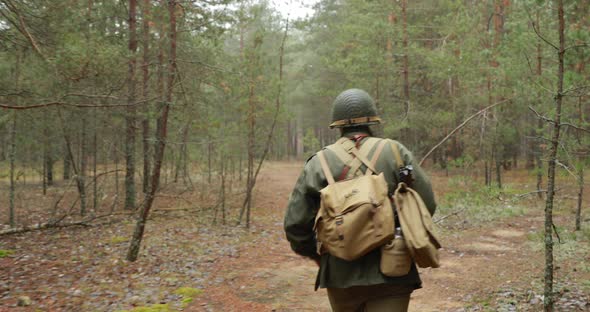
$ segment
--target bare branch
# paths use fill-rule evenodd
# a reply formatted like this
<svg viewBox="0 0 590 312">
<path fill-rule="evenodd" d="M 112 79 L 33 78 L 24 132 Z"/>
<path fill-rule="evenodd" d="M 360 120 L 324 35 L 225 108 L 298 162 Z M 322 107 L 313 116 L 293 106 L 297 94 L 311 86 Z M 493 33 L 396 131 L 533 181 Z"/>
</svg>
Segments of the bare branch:
<svg viewBox="0 0 590 312">
<path fill-rule="evenodd" d="M 549 41 L 541 35 L 536 27 L 536 24 L 533 20 L 532 25 L 532 26 L 537 36 L 546 43 L 552 47 L 556 50 L 559 50 L 559 48 L 555 45 Z"/>
<path fill-rule="evenodd" d="M 460 209 L 450 214 L 443 216 L 442 217 L 432 221 L 435 223 L 439 223 L 445 219 L 447 219 L 447 218 L 458 214 L 466 210 L 468 208 L 466 207 L 461 209 Z"/>
<path fill-rule="evenodd" d="M 590 47 L 590 44 L 588 43 L 583 43 L 581 44 L 576 44 L 565 48 L 564 51 L 567 51 L 571 49 L 575 49 L 579 48 Z"/>
<path fill-rule="evenodd" d="M 552 224 L 551 224 L 555 234 L 558 240 L 559 245 L 560 244 L 564 244 L 563 243 L 560 237 L 558 230 L 553 222 Z"/>
<path fill-rule="evenodd" d="M 538 112 L 531 106 L 529 106 L 529 110 L 533 111 L 537 116 L 538 118 L 550 123 L 555 124 L 555 121 L 543 115 L 542 115 Z"/>
<path fill-rule="evenodd" d="M 427 152 L 425 156 L 423 157 L 419 163 L 419 165 L 422 165 L 427 158 L 440 146 L 459 130 L 465 126 L 468 122 L 477 116 L 494 107 L 500 104 L 510 101 L 513 98 L 509 98 L 495 103 L 482 109 L 469 117 L 465 120 L 458 126 L 454 129 L 442 140 Z"/>
<path fill-rule="evenodd" d="M 65 94 L 64 97 L 78 97 L 95 98 L 99 98 L 116 99 L 120 99 L 119 97 L 113 96 L 109 94 L 105 95 L 96 95 L 90 94 L 72 93 L 67 93 L 69 94 Z"/>
<path fill-rule="evenodd" d="M 553 93 L 555 92 L 545 87 L 538 82 L 531 78 L 531 82 L 538 86 L 540 88 L 544 90 L 548 93 Z M 525 53 L 523 53 L 527 61 L 527 63 L 532 74 L 533 73 L 534 73 L 530 60 L 527 54 Z"/>
<path fill-rule="evenodd" d="M 75 226 L 92 226 L 91 222 L 92 222 L 98 219 L 105 218 L 117 215 L 122 215 L 129 216 L 134 214 L 134 212 L 123 212 L 119 213 L 114 213 L 103 215 L 96 216 L 85 219 L 82 220 L 64 223 L 61 223 L 61 219 L 57 221 L 53 221 L 45 223 L 40 223 L 33 226 L 26 226 L 0 231 L 0 236 L 15 234 L 47 229 L 54 228 L 63 228 Z"/>
<path fill-rule="evenodd" d="M 561 125 L 573 128 L 587 133 L 590 133 L 590 130 L 583 128 L 580 127 L 572 124 L 571 123 L 563 122 L 565 123 L 561 123 Z"/>
<path fill-rule="evenodd" d="M 577 179 L 578 177 L 578 175 L 571 171 L 570 168 L 566 165 L 562 163 L 558 160 L 556 158 L 555 163 L 563 168 L 571 175 Z"/>
<path fill-rule="evenodd" d="M 555 124 L 555 121 L 543 115 L 542 115 L 538 112 L 531 106 L 529 106 L 529 109 L 534 112 L 537 116 L 538 118 L 550 123 Z M 559 126 L 565 126 L 569 127 L 588 133 L 590 133 L 590 130 L 577 126 L 567 122 L 563 122 L 559 124 L 561 125 Z"/>
<path fill-rule="evenodd" d="M 590 89 L 590 85 L 586 85 L 582 86 L 572 87 L 566 90 L 562 93 L 565 96 L 570 96 L 568 93 L 574 92 L 587 89 Z M 572 95 L 572 96 L 577 97 L 585 95 L 583 94 L 578 93 L 574 95 Z"/>
<path fill-rule="evenodd" d="M 515 195 L 516 198 L 519 198 L 534 194 L 542 193 L 546 193 L 548 191 L 544 190 L 535 190 L 537 191 L 533 191 L 521 194 Z"/>
<path fill-rule="evenodd" d="M 47 60 L 46 56 L 42 52 L 36 41 L 30 32 L 28 30 L 24 18 L 17 7 L 9 0 L 2 1 L 9 10 L 13 12 L 17 16 L 19 24 L 18 30 L 24 35 L 31 45 L 33 49 L 43 60 Z"/>
<path fill-rule="evenodd" d="M 155 97 L 151 99 L 146 99 L 140 100 L 130 104 L 76 104 L 68 103 L 61 101 L 53 101 L 45 103 L 40 104 L 36 104 L 21 106 L 17 106 L 5 104 L 0 104 L 0 108 L 18 110 L 24 110 L 40 108 L 56 106 L 60 107 L 63 106 L 67 107 L 86 108 L 117 108 L 133 106 L 140 104 L 143 104 L 149 101 L 158 98 Z"/>
</svg>

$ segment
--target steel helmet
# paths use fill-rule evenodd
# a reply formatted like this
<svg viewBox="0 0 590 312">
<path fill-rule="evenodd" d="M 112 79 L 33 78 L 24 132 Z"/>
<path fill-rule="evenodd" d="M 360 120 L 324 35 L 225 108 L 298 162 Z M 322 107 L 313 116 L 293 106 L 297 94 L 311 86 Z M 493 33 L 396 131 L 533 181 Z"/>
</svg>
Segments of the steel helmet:
<svg viewBox="0 0 590 312">
<path fill-rule="evenodd" d="M 330 128 L 340 128 L 354 126 L 379 124 L 382 120 L 378 117 L 376 105 L 375 105 L 374 101 L 368 93 L 360 89 L 349 89 L 339 94 L 334 101 L 332 107 L 332 123 L 330 124 Z"/>
</svg>

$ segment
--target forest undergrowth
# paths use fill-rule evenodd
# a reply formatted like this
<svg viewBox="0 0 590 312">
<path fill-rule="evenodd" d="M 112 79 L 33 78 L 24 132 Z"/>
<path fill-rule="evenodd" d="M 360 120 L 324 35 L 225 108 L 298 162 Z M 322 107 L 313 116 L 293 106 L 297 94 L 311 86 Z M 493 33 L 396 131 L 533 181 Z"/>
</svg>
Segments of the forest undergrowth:
<svg viewBox="0 0 590 312">
<path fill-rule="evenodd" d="M 291 253 L 282 231 L 282 218 L 287 199 L 301 168 L 299 163 L 274 162 L 266 165 L 257 185 L 251 227 L 235 226 L 241 199 L 239 187 L 231 188 L 235 196 L 228 197 L 226 224 L 222 224 L 221 213 L 214 179 L 210 187 L 195 185 L 191 191 L 180 183 L 167 183 L 155 204 L 156 209 L 148 224 L 145 241 L 138 261 L 133 263 L 123 260 L 133 229 L 133 218 L 117 207 L 114 213 L 123 213 L 81 226 L 28 232 L 0 237 L 0 311 L 330 311 L 324 291 L 313 292 L 316 265 Z M 449 174 L 443 171 L 431 171 L 439 206 L 435 219 L 443 238 L 442 269 L 421 271 L 425 286 L 413 295 L 411 311 L 538 311 L 542 306 L 543 232 L 542 201 L 535 193 L 527 194 L 535 187 L 533 175 L 521 170 L 507 171 L 502 191 L 494 186 L 484 187 L 477 177 L 451 170 Z M 590 220 L 585 220 L 582 231 L 573 232 L 573 195 L 564 187 L 559 191 L 555 223 L 560 242 L 555 245 L 556 261 L 557 311 L 584 311 L 590 308 Z M 19 201 L 39 209 L 21 208 L 19 222 L 40 222 L 51 215 L 50 208 L 65 186 L 52 188 L 45 197 L 37 187 L 20 188 Z M 111 210 L 111 201 L 104 198 L 97 215 Z M 76 198 L 66 198 L 63 203 L 74 202 Z"/>
</svg>

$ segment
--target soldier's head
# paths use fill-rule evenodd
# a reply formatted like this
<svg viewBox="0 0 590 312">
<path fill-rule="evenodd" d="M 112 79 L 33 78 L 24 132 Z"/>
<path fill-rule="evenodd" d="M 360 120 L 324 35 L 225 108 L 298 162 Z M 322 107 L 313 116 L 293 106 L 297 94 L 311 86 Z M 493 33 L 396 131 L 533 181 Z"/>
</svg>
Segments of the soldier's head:
<svg viewBox="0 0 590 312">
<path fill-rule="evenodd" d="M 339 94 L 334 101 L 332 107 L 332 123 L 330 124 L 330 128 L 340 128 L 342 133 L 354 130 L 367 130 L 370 134 L 370 130 L 368 126 L 381 123 L 381 119 L 378 116 L 377 109 L 374 101 L 368 93 L 360 89 L 349 89 Z"/>
</svg>

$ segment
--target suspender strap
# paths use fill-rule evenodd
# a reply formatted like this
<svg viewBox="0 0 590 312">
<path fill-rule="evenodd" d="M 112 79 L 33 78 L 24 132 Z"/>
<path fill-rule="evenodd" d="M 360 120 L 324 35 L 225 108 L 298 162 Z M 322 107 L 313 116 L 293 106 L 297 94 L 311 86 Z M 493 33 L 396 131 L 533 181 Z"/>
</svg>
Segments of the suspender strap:
<svg viewBox="0 0 590 312">
<path fill-rule="evenodd" d="M 363 155 L 369 155 L 370 151 L 372 150 L 376 143 L 380 141 L 380 139 L 376 138 L 367 138 L 360 148 L 360 153 Z M 352 163 L 349 172 L 352 176 L 357 175 L 357 173 L 359 169 L 363 163 L 359 160 L 357 158 L 357 161 Z"/>
<path fill-rule="evenodd" d="M 374 167 L 383 149 L 387 142 L 387 140 L 381 140 L 371 159 L 371 163 L 373 166 Z M 371 171 L 370 170 L 366 170 L 365 175 L 371 175 Z"/>
<path fill-rule="evenodd" d="M 363 155 L 361 154 L 359 150 L 356 148 L 350 151 L 361 161 L 366 165 L 369 171 L 370 169 L 373 173 L 377 173 L 370 161 Z"/>
<path fill-rule="evenodd" d="M 381 155 L 381 153 L 383 150 L 383 149 L 387 143 L 387 140 L 381 140 L 381 141 L 377 147 L 374 154 L 373 153 L 373 158 L 371 158 L 371 163 L 373 166 L 374 168 L 377 163 L 377 161 Z"/>
<path fill-rule="evenodd" d="M 358 170 L 362 166 L 363 162 L 356 157 L 351 155 L 352 154 L 352 150 L 356 149 L 354 141 L 345 137 L 342 137 L 334 144 L 327 147 L 329 149 L 336 154 L 336 155 L 345 165 L 344 169 L 342 173 L 337 179 L 340 180 L 350 178 L 356 175 Z M 360 149 L 360 153 L 364 155 L 368 155 L 376 143 L 381 141 L 377 138 L 368 137 L 362 145 Z"/>
<path fill-rule="evenodd" d="M 399 150 L 397 143 L 398 142 L 392 141 L 391 148 L 394 156 L 396 160 L 396 164 L 398 165 L 398 168 L 403 168 L 405 165 L 401 156 Z"/>
<path fill-rule="evenodd" d="M 317 154 L 319 158 L 322 169 L 325 176 L 329 184 L 334 184 L 335 182 L 329 167 L 324 156 L 323 151 L 321 151 L 317 153 Z"/>
<path fill-rule="evenodd" d="M 328 146 L 327 148 L 334 152 L 336 155 L 345 165 L 350 166 L 353 161 L 354 161 L 354 157 L 349 153 L 347 149 L 342 146 L 345 141 L 351 141 L 344 137 L 339 139 L 336 143 Z M 351 145 L 354 146 L 354 143 L 350 142 Z M 350 148 L 350 144 L 345 147 Z"/>
<path fill-rule="evenodd" d="M 382 151 L 387 141 L 387 140 L 375 138 L 368 138 L 363 144 L 359 151 L 353 141 L 345 137 L 341 137 L 335 144 L 327 147 L 345 164 L 345 176 L 339 178 L 349 178 L 355 175 L 363 163 L 367 168 L 364 175 L 369 175 L 373 173 L 377 173 L 374 166 Z M 324 174 L 329 184 L 336 183 L 330 170 L 322 150 L 316 154 L 318 155 Z M 372 156 L 370 162 L 366 157 L 379 141 L 379 144 Z"/>
</svg>

